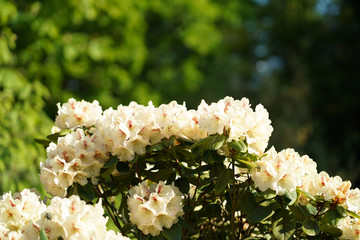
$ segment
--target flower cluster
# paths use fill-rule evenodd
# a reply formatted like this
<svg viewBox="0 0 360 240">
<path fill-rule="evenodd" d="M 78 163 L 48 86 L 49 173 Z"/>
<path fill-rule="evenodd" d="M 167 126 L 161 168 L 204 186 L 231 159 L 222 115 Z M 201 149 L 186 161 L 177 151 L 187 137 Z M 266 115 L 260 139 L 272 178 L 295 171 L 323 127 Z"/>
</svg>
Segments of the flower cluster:
<svg viewBox="0 0 360 240">
<path fill-rule="evenodd" d="M 301 157 L 294 149 L 285 149 L 280 152 L 276 152 L 275 148 L 273 147 L 266 152 L 266 153 L 257 164 L 260 168 L 253 168 L 251 172 L 251 177 L 254 182 L 255 187 L 259 188 L 261 191 L 265 191 L 268 189 L 274 190 L 278 195 L 283 195 L 287 191 L 296 191 L 296 188 L 301 186 L 304 176 L 316 173 L 316 163 L 306 155 Z"/>
<path fill-rule="evenodd" d="M 65 240 L 100 239 L 116 240 L 114 239 L 124 240 L 129 239 L 112 231 L 106 231 L 107 218 L 103 217 L 104 211 L 100 202 L 94 206 L 88 205 L 77 196 L 71 196 L 69 199 L 56 197 L 52 199 L 50 204 L 47 208 L 44 203 L 40 201 L 38 196 L 30 190 L 26 189 L 19 193 L 5 193 L 0 199 L 0 239 L 19 240 L 17 239 L 28 240 L 39 239 L 41 229 L 43 228 L 49 240 L 57 240 L 59 237 Z"/>
<path fill-rule="evenodd" d="M 146 235 L 150 233 L 153 236 L 158 236 L 164 227 L 169 228 L 178 221 L 178 217 L 183 214 L 181 193 L 178 188 L 173 185 L 165 185 L 162 181 L 157 184 L 144 181 L 143 182 L 129 190 L 129 196 L 127 202 L 129 211 L 130 221 L 135 224 Z"/>
<path fill-rule="evenodd" d="M 55 125 L 62 129 L 72 129 L 83 126 L 89 127 L 95 124 L 98 119 L 102 113 L 102 108 L 96 100 L 91 103 L 87 102 L 83 100 L 79 102 L 72 98 L 70 98 L 67 103 L 66 103 L 61 106 L 60 107 L 60 103 L 57 104 L 58 108 L 58 115 L 55 120 Z"/>
<path fill-rule="evenodd" d="M 47 158 L 45 163 L 41 163 L 41 171 L 40 178 L 46 190 L 53 195 L 62 196 L 66 196 L 66 189 L 74 183 L 78 183 L 82 185 L 88 184 L 87 178 L 93 178 L 95 182 L 95 177 L 99 175 L 100 169 L 108 158 L 105 147 L 100 144 L 95 134 L 94 136 L 87 135 L 82 129 L 77 129 L 76 131 L 58 139 L 57 144 L 51 142 L 47 150 Z"/>
<path fill-rule="evenodd" d="M 318 173 L 316 167 L 316 163 L 306 155 L 302 157 L 292 149 L 287 149 L 277 152 L 272 146 L 260 160 L 255 163 L 259 166 L 252 169 L 250 173 L 251 178 L 254 182 L 254 186 L 263 191 L 270 189 L 276 192 L 277 195 L 283 195 L 286 191 L 295 192 L 297 188 L 310 195 L 328 201 L 332 204 L 338 204 L 348 210 L 358 213 L 360 212 L 360 191 L 358 188 L 352 189 L 350 181 L 343 181 L 339 176 L 331 177 L 324 171 Z M 344 231 L 341 239 L 360 239 L 360 224 L 359 219 L 356 220 L 350 217 L 345 217 L 337 226 Z M 297 202 L 304 205 L 309 203 L 309 197 L 301 194 Z"/>
<path fill-rule="evenodd" d="M 116 156 L 122 161 L 132 161 L 135 154 L 144 155 L 147 146 L 158 143 L 161 139 L 170 137 L 183 138 L 193 141 L 198 141 L 212 134 L 228 134 L 228 141 L 241 139 L 246 142 L 250 153 L 261 155 L 267 146 L 269 138 L 273 130 L 267 110 L 261 105 L 256 106 L 255 112 L 251 107 L 248 99 L 235 100 L 229 96 L 217 102 L 209 105 L 202 101 L 197 110 L 187 110 L 184 104 L 180 105 L 175 101 L 155 107 L 150 101 L 147 107 L 133 102 L 127 106 L 119 105 L 116 110 L 111 108 L 103 112 L 97 101 L 90 103 L 84 101 L 78 102 L 73 99 L 62 105 L 58 104 L 59 109 L 55 124 L 58 129 L 74 129 L 74 132 L 58 139 L 57 144 L 51 143 L 47 150 L 47 157 L 46 162 L 41 164 L 41 173 L 40 177 L 47 191 L 56 196 L 66 196 L 68 187 L 74 183 L 87 184 L 87 178 L 95 178 L 99 176 L 100 170 L 109 154 Z M 90 130 L 86 132 L 78 127 L 86 127 Z"/>
<path fill-rule="evenodd" d="M 345 217 L 347 218 L 342 219 L 340 223 L 339 222 L 339 227 L 343 232 L 342 237 L 341 235 L 340 239 L 350 239 L 359 240 L 360 238 L 360 220 L 358 219 L 354 219 L 350 217 Z"/>
<path fill-rule="evenodd" d="M 39 200 L 39 196 L 27 189 L 26 189 L 21 192 L 12 194 L 10 193 L 6 193 L 0 197 L 0 239 L 37 239 L 37 236 L 39 236 L 39 232 L 40 226 L 38 222 L 40 218 L 42 213 L 46 210 L 46 205 Z"/>
<path fill-rule="evenodd" d="M 247 237 L 256 232 L 263 234 L 255 225 L 249 227 L 249 231 L 240 231 L 246 227 L 243 220 L 249 218 L 248 224 L 267 224 L 262 220 L 287 215 L 290 221 L 275 221 L 279 226 L 268 226 L 276 238 L 282 238 L 285 228 L 288 236 L 298 238 L 318 235 L 324 237 L 336 235 L 343 239 L 360 239 L 360 189 L 351 189 L 350 181 L 343 181 L 339 176 L 331 177 L 325 172 L 318 172 L 316 163 L 306 155 L 302 156 L 293 149 L 289 148 L 277 152 L 274 147 L 265 152 L 273 129 L 266 109 L 261 104 L 252 109 L 248 99 L 235 100 L 229 96 L 208 105 L 203 99 L 196 110 L 188 110 L 185 105 L 174 101 L 155 107 L 151 102 L 146 106 L 131 102 L 128 106 L 119 105 L 116 109 L 110 108 L 103 111 L 98 102 L 89 103 L 72 99 L 62 105 L 58 104 L 59 109 L 52 135 L 47 138 L 52 141 L 47 147 L 47 160 L 41 164 L 40 178 L 48 192 L 55 196 L 65 197 L 69 187 L 78 184 L 85 186 L 90 181 L 97 196 L 103 200 L 114 222 L 124 235 L 138 237 L 142 234 L 156 236 L 191 234 L 181 225 L 198 218 L 201 223 L 192 223 L 202 229 L 216 231 L 212 226 L 232 227 L 231 231 L 222 230 L 224 236 L 230 234 L 234 239 Z M 16 240 L 22 235 L 25 240 L 38 235 L 43 228 L 50 239 L 120 239 L 121 235 L 106 230 L 101 201 L 94 206 L 87 205 L 75 196 L 65 199 L 54 197 L 48 207 L 40 203 L 37 196 L 32 196 L 39 204 L 30 209 L 16 207 L 29 193 L 10 201 L 11 195 L 4 195 L 4 202 L 0 204 L 0 229 L 6 239 L 13 235 Z M 292 224 L 291 218 L 298 218 L 292 209 L 298 209 L 305 219 L 302 226 Z M 120 208 L 116 209 L 110 197 L 122 193 Z M 179 189 L 185 193 L 189 191 L 191 183 L 196 185 L 192 192 L 183 196 Z M 196 214 L 190 217 L 185 209 L 196 209 Z M 136 225 L 138 229 L 127 227 L 129 222 Z M 212 209 L 209 214 L 201 204 Z M 254 211 L 262 212 L 251 218 Z M 182 214 L 185 219 L 177 223 Z M 97 219 L 96 226 L 90 219 Z M 215 217 L 208 222 L 200 221 Z M 142 179 L 148 179 L 135 186 Z M 129 214 L 120 214 L 129 210 Z"/>
</svg>

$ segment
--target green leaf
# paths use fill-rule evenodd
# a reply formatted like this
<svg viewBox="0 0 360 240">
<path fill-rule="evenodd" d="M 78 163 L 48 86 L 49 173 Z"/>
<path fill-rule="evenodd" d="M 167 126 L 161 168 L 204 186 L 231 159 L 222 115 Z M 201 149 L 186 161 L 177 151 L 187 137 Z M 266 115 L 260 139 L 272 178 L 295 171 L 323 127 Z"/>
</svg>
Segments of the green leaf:
<svg viewBox="0 0 360 240">
<path fill-rule="evenodd" d="M 338 212 L 337 208 L 333 208 L 335 209 L 329 209 L 324 215 L 324 220 L 326 220 L 326 222 L 333 226 L 336 226 L 343 217 L 341 213 Z"/>
<path fill-rule="evenodd" d="M 45 229 L 41 229 L 40 232 L 40 240 L 48 240 L 48 239 L 44 230 Z"/>
<path fill-rule="evenodd" d="M 48 147 L 50 145 L 51 141 L 47 139 L 36 139 L 38 138 L 34 139 L 36 143 L 38 143 L 44 146 L 44 147 Z"/>
<path fill-rule="evenodd" d="M 289 206 L 289 208 L 294 215 L 297 221 L 302 222 L 307 219 L 303 213 L 299 208 L 298 205 L 294 204 L 294 205 Z"/>
<path fill-rule="evenodd" d="M 236 159 L 234 160 L 240 163 L 242 163 L 246 165 L 246 167 L 251 168 L 255 168 L 259 166 L 257 165 L 253 162 L 241 159 Z"/>
<path fill-rule="evenodd" d="M 103 178 L 105 178 L 109 176 L 113 172 L 115 168 L 115 164 L 112 165 L 112 166 L 105 168 L 103 167 L 100 171 L 100 176 Z"/>
<path fill-rule="evenodd" d="M 340 237 L 343 233 L 344 232 L 340 229 L 336 227 L 325 225 L 321 225 L 320 227 L 321 231 L 322 231 L 329 234 L 333 237 Z"/>
<path fill-rule="evenodd" d="M 175 136 L 171 136 L 168 140 L 168 138 L 163 138 L 161 141 L 164 146 L 168 147 L 173 145 L 176 139 Z"/>
<path fill-rule="evenodd" d="M 92 185 L 89 181 L 89 183 L 84 186 L 83 186 L 79 184 L 77 186 L 77 191 L 80 198 L 86 201 L 92 201 L 96 196 Z"/>
<path fill-rule="evenodd" d="M 190 149 L 193 149 L 200 146 L 203 146 L 204 149 L 207 149 L 209 144 L 212 142 L 213 138 L 217 136 L 218 135 L 211 135 L 199 141 L 190 146 Z"/>
<path fill-rule="evenodd" d="M 299 196 L 296 191 L 291 191 L 287 190 L 283 196 L 284 203 L 287 205 L 292 205 L 297 201 Z"/>
<path fill-rule="evenodd" d="M 180 178 L 175 181 L 175 186 L 177 186 L 182 193 L 187 194 L 189 191 L 190 187 L 189 183 L 189 179 L 185 177 L 182 177 Z"/>
<path fill-rule="evenodd" d="M 360 219 L 360 215 L 352 211 L 348 210 L 346 210 L 347 214 L 355 218 L 356 218 Z"/>
<path fill-rule="evenodd" d="M 343 207 L 339 205 L 336 206 L 336 211 L 338 212 L 339 216 L 344 217 L 348 216 L 347 215 L 346 209 Z"/>
<path fill-rule="evenodd" d="M 119 162 L 116 164 L 116 168 L 119 173 L 121 173 L 125 174 L 129 172 L 130 170 L 129 164 L 126 162 Z"/>
<path fill-rule="evenodd" d="M 226 136 L 224 135 L 217 135 L 213 140 L 210 145 L 210 150 L 217 150 L 221 147 L 222 147 L 226 140 Z"/>
<path fill-rule="evenodd" d="M 283 208 L 279 208 L 275 213 L 272 218 L 272 221 L 273 233 L 276 239 L 283 240 L 291 239 L 295 231 L 296 227 L 296 223 L 295 218 L 293 213 Z"/>
<path fill-rule="evenodd" d="M 195 174 L 202 173 L 211 169 L 211 165 L 204 165 L 202 166 L 201 166 L 195 169 L 186 169 L 185 167 L 184 171 L 185 170 L 187 175 L 191 175 Z"/>
<path fill-rule="evenodd" d="M 247 240 L 263 240 L 261 239 L 265 240 L 268 238 L 258 237 L 248 237 L 244 239 Z"/>
<path fill-rule="evenodd" d="M 203 156 L 203 161 L 207 163 L 208 164 L 215 163 L 219 163 L 223 164 L 225 157 L 220 155 L 216 152 L 216 151 L 208 150 L 204 152 L 202 158 Z"/>
<path fill-rule="evenodd" d="M 247 219 L 250 223 L 258 223 L 267 219 L 273 215 L 278 205 L 277 203 L 273 203 L 267 206 L 263 206 L 259 205 L 248 212 Z M 240 203 L 241 205 L 241 202 Z"/>
<path fill-rule="evenodd" d="M 56 143 L 58 138 L 61 137 L 62 137 L 74 131 L 70 129 L 62 129 L 60 132 L 48 135 L 47 138 L 48 139 L 51 141 Z"/>
<path fill-rule="evenodd" d="M 241 195 L 238 201 L 239 205 L 239 209 L 240 209 L 242 213 L 244 213 L 248 216 L 250 215 L 251 211 L 259 206 L 259 203 L 258 205 L 254 196 L 251 192 L 245 191 L 241 194 Z"/>
<path fill-rule="evenodd" d="M 158 142 L 160 143 L 155 144 L 150 147 L 149 152 L 156 152 L 161 150 L 165 148 L 165 146 L 162 142 Z"/>
<path fill-rule="evenodd" d="M 155 237 L 149 238 L 152 240 L 166 240 L 166 236 L 165 238 L 164 235 L 161 234 Z"/>
<path fill-rule="evenodd" d="M 215 187 L 215 194 L 218 195 L 222 193 L 226 188 L 228 184 L 232 177 L 232 173 L 233 174 L 231 169 L 224 169 L 220 174 L 218 178 L 217 179 Z"/>
<path fill-rule="evenodd" d="M 148 179 L 149 179 L 154 182 L 165 181 L 170 177 L 173 172 L 171 169 L 161 169 L 156 172 L 150 172 L 148 175 Z"/>
<path fill-rule="evenodd" d="M 311 217 L 316 215 L 318 212 L 317 208 L 314 206 L 310 204 L 308 204 L 305 206 L 304 206 L 300 204 L 298 205 L 297 206 L 297 207 L 306 218 L 311 218 Z"/>
<path fill-rule="evenodd" d="M 266 191 L 262 192 L 260 192 L 260 194 L 263 198 L 267 199 L 271 199 L 276 197 L 277 196 L 276 191 L 275 191 L 271 189 L 267 189 Z"/>
<path fill-rule="evenodd" d="M 318 221 L 314 219 L 308 219 L 304 221 L 302 225 L 303 232 L 310 236 L 315 236 L 319 234 L 320 232 L 320 226 Z"/>
<path fill-rule="evenodd" d="M 180 218 L 178 220 L 178 224 L 182 226 L 184 228 L 188 230 L 193 232 L 197 232 L 195 228 L 191 227 L 184 219 Z"/>
<path fill-rule="evenodd" d="M 302 194 L 308 198 L 314 201 L 316 201 L 316 198 L 311 195 L 310 194 L 306 192 L 301 190 L 302 189 L 297 188 L 297 192 Z"/>
<path fill-rule="evenodd" d="M 169 229 L 165 229 L 162 233 L 163 236 L 168 240 L 181 240 L 182 236 L 182 229 L 180 225 L 179 224 L 175 224 Z"/>
<path fill-rule="evenodd" d="M 111 156 L 108 160 L 104 165 L 103 168 L 109 168 L 113 166 L 115 166 L 115 164 L 120 160 L 115 156 Z"/>
<path fill-rule="evenodd" d="M 228 146 L 237 151 L 244 153 L 247 151 L 247 147 L 245 143 L 241 140 L 237 141 L 233 141 L 228 143 Z"/>
</svg>

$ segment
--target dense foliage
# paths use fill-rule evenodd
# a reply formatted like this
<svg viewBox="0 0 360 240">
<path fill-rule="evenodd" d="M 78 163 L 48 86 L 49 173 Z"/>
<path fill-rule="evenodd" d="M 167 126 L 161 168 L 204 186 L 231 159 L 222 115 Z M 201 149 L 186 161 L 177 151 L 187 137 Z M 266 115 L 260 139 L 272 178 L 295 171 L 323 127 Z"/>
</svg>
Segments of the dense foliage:
<svg viewBox="0 0 360 240">
<path fill-rule="evenodd" d="M 359 135 L 356 114 L 359 110 L 358 100 L 359 76 L 357 63 L 360 56 L 360 51 L 357 41 L 359 37 L 359 3 L 355 0 L 340 1 L 332 0 L 323 1 L 309 0 L 299 1 L 235 0 L 217 1 L 213 0 L 139 1 L 24 1 L 0 0 L 0 187 L 0 191 L 16 190 L 36 185 L 36 174 L 42 149 L 34 143 L 33 139 L 47 132 L 56 110 L 55 103 L 64 101 L 70 97 L 89 100 L 98 99 L 103 106 L 108 107 L 134 100 L 143 104 L 151 99 L 156 104 L 174 99 L 181 101 L 186 100 L 189 106 L 193 106 L 203 98 L 210 101 L 229 95 L 236 97 L 248 96 L 255 102 L 261 102 L 270 110 L 275 130 L 271 143 L 282 148 L 291 146 L 317 159 L 320 168 L 357 181 L 359 150 Z"/>
</svg>

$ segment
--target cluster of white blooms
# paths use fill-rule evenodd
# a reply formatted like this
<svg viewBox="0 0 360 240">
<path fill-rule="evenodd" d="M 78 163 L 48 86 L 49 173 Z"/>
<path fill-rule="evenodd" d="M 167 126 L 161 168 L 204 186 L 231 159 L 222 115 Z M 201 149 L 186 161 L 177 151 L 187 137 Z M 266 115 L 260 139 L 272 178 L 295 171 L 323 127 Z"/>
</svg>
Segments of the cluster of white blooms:
<svg viewBox="0 0 360 240">
<path fill-rule="evenodd" d="M 316 173 L 316 163 L 306 155 L 305 156 L 301 156 L 292 149 L 287 149 L 277 152 L 273 146 L 272 148 L 268 150 L 260 160 L 256 162 L 259 167 L 252 169 L 250 174 L 255 186 L 262 191 L 266 191 L 268 189 L 274 190 L 279 195 L 283 195 L 287 191 L 296 191 L 296 188 L 301 186 L 304 176 Z"/>
<path fill-rule="evenodd" d="M 127 238 L 118 233 L 116 234 L 112 231 L 107 231 L 106 226 L 108 219 L 103 216 L 104 211 L 100 200 L 95 206 L 87 204 L 78 197 L 79 196 L 74 195 L 69 198 L 64 198 L 54 197 L 47 209 L 43 212 L 39 222 L 42 227 L 45 231 L 49 239 L 58 239 L 59 237 L 70 240 L 89 239 L 117 239 L 122 240 Z"/>
<path fill-rule="evenodd" d="M 338 225 L 338 226 L 343 232 L 342 237 L 341 235 L 340 239 L 347 239 L 356 240 L 360 240 L 360 220 L 358 219 L 354 219 L 350 217 L 345 217 L 347 218 L 342 219 Z"/>
<path fill-rule="evenodd" d="M 360 191 L 358 188 L 352 189 L 350 181 L 343 181 L 339 176 L 331 177 L 325 172 L 318 173 L 316 167 L 316 163 L 306 155 L 302 157 L 292 149 L 287 149 L 277 152 L 273 147 L 264 154 L 260 160 L 255 163 L 259 166 L 252 169 L 250 173 L 251 178 L 254 182 L 255 187 L 262 191 L 270 189 L 275 191 L 278 195 L 282 195 L 287 191 L 296 191 L 296 187 L 312 196 L 319 197 L 326 201 L 330 201 L 334 204 L 338 204 L 349 210 L 359 214 L 360 210 Z M 359 219 L 355 219 L 351 217 L 347 217 L 342 219 L 338 226 L 343 232 L 341 239 L 360 239 L 360 224 Z M 305 205 L 309 203 L 309 198 L 301 193 L 298 203 Z"/>
<path fill-rule="evenodd" d="M 228 141 L 240 139 L 247 142 L 249 152 L 260 155 L 264 152 L 273 129 L 270 124 L 269 115 L 262 105 L 257 105 L 255 111 L 250 108 L 249 99 L 235 100 L 229 96 L 217 102 L 209 105 L 202 101 L 197 110 L 187 110 L 185 104 L 181 105 L 174 101 L 167 104 L 163 104 L 156 108 L 150 101 L 147 107 L 133 102 L 127 106 L 119 105 L 116 110 L 111 108 L 103 112 L 97 101 L 90 103 L 84 101 L 78 102 L 73 99 L 62 105 L 58 104 L 59 109 L 55 124 L 54 132 L 64 129 L 71 129 L 75 131 L 63 137 L 59 138 L 57 144 L 51 143 L 47 150 L 47 157 L 46 162 L 41 164 L 41 180 L 48 192 L 57 196 L 66 196 L 66 189 L 74 183 L 87 184 L 87 177 L 95 181 L 99 174 L 101 168 L 110 154 L 117 157 L 122 161 L 131 161 L 136 154 L 144 154 L 147 146 L 158 143 L 161 139 L 173 136 L 196 141 L 203 139 L 212 134 L 228 134 Z M 89 136 L 82 129 L 76 127 L 88 127 Z"/>
<path fill-rule="evenodd" d="M 321 171 L 323 172 L 310 174 L 304 177 L 302 185 L 301 184 L 300 189 L 308 193 L 313 196 L 317 196 L 321 197 L 326 201 L 331 201 L 334 203 L 339 204 L 343 206 L 348 210 L 356 212 L 360 212 L 360 190 L 357 188 L 351 190 L 351 182 L 347 181 L 343 181 L 340 176 L 330 177 L 327 172 Z M 308 199 L 304 196 L 300 196 L 300 203 L 308 204 Z"/>
<path fill-rule="evenodd" d="M 301 156 L 292 149 L 287 149 L 277 152 L 272 146 L 260 160 L 255 163 L 259 166 L 252 169 L 250 174 L 255 186 L 262 191 L 266 191 L 268 189 L 274 190 L 278 195 L 282 195 L 287 191 L 294 191 L 298 188 L 303 191 L 313 196 L 321 197 L 326 201 L 330 200 L 334 203 L 341 204 L 349 210 L 356 212 L 360 211 L 360 189 L 350 189 L 352 184 L 348 181 L 343 181 L 339 176 L 331 177 L 324 171 L 318 173 L 316 163 L 306 155 Z M 299 199 L 299 203 L 304 204 L 310 203 L 308 197 L 301 195 Z"/>
<path fill-rule="evenodd" d="M 81 101 L 77 101 L 71 97 L 66 104 L 65 102 L 61 107 L 59 102 L 57 105 L 58 107 L 58 115 L 55 120 L 55 125 L 61 129 L 72 129 L 84 126 L 89 127 L 95 124 L 100 117 L 102 113 L 102 109 L 99 105 L 98 101 L 95 100 L 91 103 L 87 102 L 83 100 Z"/>
<path fill-rule="evenodd" d="M 0 239 L 4 240 L 7 239 L 15 240 L 18 239 L 37 239 L 37 236 L 39 236 L 39 231 L 40 227 L 38 223 L 42 213 L 46 210 L 46 205 L 39 201 L 39 196 L 27 189 L 26 189 L 21 192 L 12 194 L 10 193 L 6 193 L 0 197 Z"/>
<path fill-rule="evenodd" d="M 127 201 L 129 212 L 130 221 L 134 224 L 146 235 L 150 233 L 153 236 L 158 236 L 164 227 L 169 228 L 178 221 L 178 217 L 183 214 L 181 193 L 178 188 L 173 185 L 165 185 L 162 181 L 157 184 L 145 181 L 134 187 L 129 190 L 129 196 Z"/>
<path fill-rule="evenodd" d="M 93 239 L 124 240 L 129 239 L 106 229 L 107 218 L 103 217 L 104 211 L 100 202 L 94 206 L 88 205 L 77 196 L 71 196 L 69 199 L 56 197 L 52 199 L 50 204 L 47 208 L 44 203 L 40 201 L 38 196 L 30 190 L 26 189 L 19 193 L 6 193 L 0 197 L 0 240 L 32 240 L 40 238 L 40 230 L 43 228 L 49 240 L 56 240 L 60 237 L 65 240 L 88 240 Z"/>
<path fill-rule="evenodd" d="M 150 139 L 153 134 L 153 122 L 154 124 L 153 115 L 154 107 L 150 102 L 148 106 L 137 105 L 139 104 L 132 102 L 127 106 L 123 106 L 121 105 L 115 110 L 111 108 L 105 110 L 102 119 L 96 125 L 97 130 L 103 137 L 103 141 L 112 155 L 116 155 L 121 161 L 132 160 L 135 154 L 144 154 L 146 146 L 150 144 Z"/>
<path fill-rule="evenodd" d="M 80 128 L 75 131 L 63 137 L 58 138 L 57 144 L 51 142 L 47 150 L 47 158 L 45 162 L 41 163 L 41 171 L 40 178 L 46 190 L 53 195 L 62 196 L 66 196 L 66 189 L 74 183 L 78 183 L 82 185 L 88 184 L 87 178 L 94 178 L 98 176 L 101 168 L 109 157 L 106 153 L 106 149 L 98 139 L 96 135 L 89 136 Z"/>
<path fill-rule="evenodd" d="M 209 134 L 223 134 L 224 131 L 227 131 L 229 135 L 228 141 L 236 140 L 240 139 L 247 142 L 249 153 L 258 155 L 262 155 L 268 144 L 269 138 L 273 130 L 267 110 L 260 104 L 256 106 L 255 111 L 253 111 L 247 98 L 243 98 L 240 100 L 235 100 L 229 96 L 215 103 L 209 105 L 202 101 L 198 108 L 199 122 L 200 128 Z"/>
</svg>

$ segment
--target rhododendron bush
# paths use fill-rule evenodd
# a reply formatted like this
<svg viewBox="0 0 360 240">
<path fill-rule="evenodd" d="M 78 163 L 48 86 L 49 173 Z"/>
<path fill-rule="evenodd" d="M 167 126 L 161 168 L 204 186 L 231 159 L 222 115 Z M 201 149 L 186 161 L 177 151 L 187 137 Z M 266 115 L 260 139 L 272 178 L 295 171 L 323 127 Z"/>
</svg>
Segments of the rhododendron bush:
<svg viewBox="0 0 360 240">
<path fill-rule="evenodd" d="M 62 105 L 58 104 L 59 109 L 51 135 L 37 142 L 46 145 L 47 159 L 41 163 L 40 178 L 45 188 L 53 197 L 46 202 L 33 192 L 26 189 L 19 193 L 5 193 L 0 199 L 0 239 L 166 239 L 170 240 L 187 239 L 360 239 L 360 189 L 351 189 L 351 183 L 337 176 L 331 177 L 325 172 L 318 172 L 316 163 L 306 155 L 302 156 L 293 149 L 276 150 L 274 146 L 267 149 L 269 139 L 273 130 L 267 111 L 261 104 L 252 109 L 248 99 L 235 100 L 229 96 L 217 102 L 208 104 L 203 100 L 196 110 L 189 110 L 175 101 L 155 107 L 151 102 L 146 106 L 132 102 L 127 106 L 120 105 L 115 109 L 111 108 L 103 110 L 97 101 L 89 102 L 72 99 Z M 106 230 L 106 224 L 110 218 L 118 230 Z"/>
</svg>

